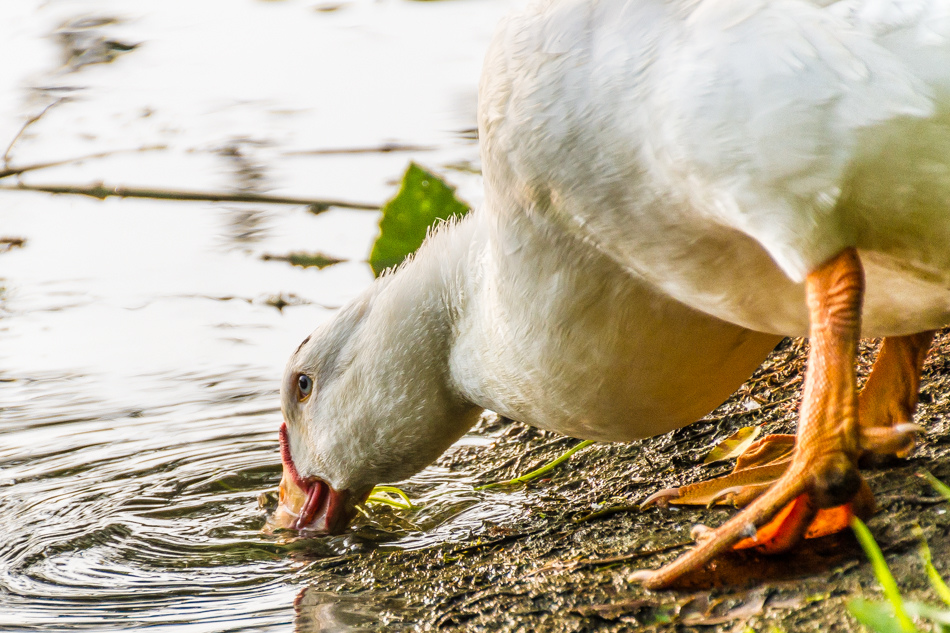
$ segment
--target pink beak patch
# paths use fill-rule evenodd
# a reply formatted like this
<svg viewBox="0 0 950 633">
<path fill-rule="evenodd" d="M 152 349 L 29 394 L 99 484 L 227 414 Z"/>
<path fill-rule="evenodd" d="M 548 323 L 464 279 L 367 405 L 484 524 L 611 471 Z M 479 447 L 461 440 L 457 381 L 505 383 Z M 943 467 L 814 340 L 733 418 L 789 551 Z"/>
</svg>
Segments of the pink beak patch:
<svg viewBox="0 0 950 633">
<path fill-rule="evenodd" d="M 336 491 L 327 482 L 315 477 L 301 477 L 293 461 L 290 450 L 286 424 L 281 425 L 279 436 L 284 475 L 281 485 L 281 503 L 288 516 L 289 521 L 282 526 L 299 530 L 312 530 L 318 532 L 332 534 L 342 532 L 352 517 L 352 513 L 347 507 L 346 501 L 349 496 L 349 491 Z"/>
</svg>

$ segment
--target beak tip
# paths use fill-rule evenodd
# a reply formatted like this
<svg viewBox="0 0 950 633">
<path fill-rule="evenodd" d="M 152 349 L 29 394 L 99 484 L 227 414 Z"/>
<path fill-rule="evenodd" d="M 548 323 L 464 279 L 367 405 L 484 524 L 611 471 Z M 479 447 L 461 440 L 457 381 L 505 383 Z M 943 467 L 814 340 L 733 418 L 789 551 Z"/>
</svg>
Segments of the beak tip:
<svg viewBox="0 0 950 633">
<path fill-rule="evenodd" d="M 301 479 L 288 472 L 285 465 L 284 474 L 279 486 L 279 505 L 269 521 L 278 527 L 308 533 L 336 535 L 343 532 L 355 514 L 353 504 L 347 502 L 351 497 L 348 490 L 337 491 L 324 481 L 316 478 Z"/>
</svg>

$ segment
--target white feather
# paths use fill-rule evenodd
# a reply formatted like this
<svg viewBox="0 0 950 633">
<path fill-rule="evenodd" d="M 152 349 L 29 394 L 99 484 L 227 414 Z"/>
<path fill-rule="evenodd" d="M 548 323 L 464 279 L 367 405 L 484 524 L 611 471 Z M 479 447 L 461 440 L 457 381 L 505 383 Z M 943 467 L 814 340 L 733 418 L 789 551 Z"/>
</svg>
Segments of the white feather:
<svg viewBox="0 0 950 633">
<path fill-rule="evenodd" d="M 373 483 L 405 477 L 432 461 L 488 407 L 523 422 L 582 438 L 628 441 L 685 425 L 718 405 L 755 369 L 781 335 L 805 334 L 808 326 L 802 281 L 810 271 L 846 247 L 858 247 L 868 277 L 863 326 L 870 335 L 907 334 L 950 324 L 950 10 L 945 0 L 559 0 L 540 3 L 502 23 L 484 65 L 479 120 L 486 194 L 484 208 L 433 233 L 413 260 L 381 280 L 333 322 L 323 327 L 290 359 L 282 392 L 294 460 L 303 476 L 320 476 L 336 487 L 366 492 Z M 294 378 L 300 371 L 315 376 L 314 395 L 301 405 L 294 397 Z"/>
</svg>

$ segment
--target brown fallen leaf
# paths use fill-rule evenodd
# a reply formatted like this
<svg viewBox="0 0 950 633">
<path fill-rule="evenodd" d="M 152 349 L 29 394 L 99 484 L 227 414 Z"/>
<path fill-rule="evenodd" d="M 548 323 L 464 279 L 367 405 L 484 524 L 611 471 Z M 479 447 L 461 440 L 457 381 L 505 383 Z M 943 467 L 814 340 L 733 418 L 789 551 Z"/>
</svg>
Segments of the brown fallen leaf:
<svg viewBox="0 0 950 633">
<path fill-rule="evenodd" d="M 711 450 L 704 460 L 703 464 L 708 464 L 719 461 L 736 458 L 744 452 L 755 440 L 761 432 L 761 427 L 756 426 L 754 427 L 743 427 L 721 442 Z"/>
</svg>

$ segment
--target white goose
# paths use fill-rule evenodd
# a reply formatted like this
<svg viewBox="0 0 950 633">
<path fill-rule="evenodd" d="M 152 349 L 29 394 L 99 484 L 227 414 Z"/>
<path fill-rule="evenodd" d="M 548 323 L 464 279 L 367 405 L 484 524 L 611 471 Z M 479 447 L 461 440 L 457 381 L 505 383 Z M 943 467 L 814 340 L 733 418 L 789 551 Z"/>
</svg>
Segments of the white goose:
<svg viewBox="0 0 950 633">
<path fill-rule="evenodd" d="M 940 0 L 560 0 L 538 4 L 501 24 L 485 63 L 479 117 L 486 194 L 484 208 L 430 238 L 412 261 L 381 280 L 303 343 L 288 363 L 282 388 L 283 520 L 289 525 L 339 531 L 374 483 L 402 479 L 427 465 L 469 428 L 482 408 L 575 437 L 627 441 L 685 425 L 715 407 L 753 371 L 781 335 L 810 335 L 812 342 L 796 451 L 787 471 L 767 492 L 671 565 L 639 576 L 650 587 L 667 586 L 781 514 L 761 540 L 772 550 L 792 545 L 819 510 L 847 504 L 864 485 L 855 464 L 862 451 L 899 452 L 911 443 L 919 374 L 934 328 L 950 323 L 950 3 Z M 859 335 L 888 337 L 859 401 L 855 384 L 854 353 Z M 753 498 L 764 486 L 744 489 Z"/>
</svg>

